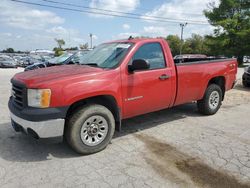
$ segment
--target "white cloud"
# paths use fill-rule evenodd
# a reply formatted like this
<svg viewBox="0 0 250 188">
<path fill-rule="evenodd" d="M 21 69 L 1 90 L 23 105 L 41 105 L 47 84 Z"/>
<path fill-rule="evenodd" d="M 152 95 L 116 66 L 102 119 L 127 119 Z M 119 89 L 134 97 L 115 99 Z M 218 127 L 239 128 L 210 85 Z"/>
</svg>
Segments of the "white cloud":
<svg viewBox="0 0 250 188">
<path fill-rule="evenodd" d="M 89 42 L 89 37 L 88 35 L 84 36 L 82 36 L 78 30 L 72 29 L 71 28 L 67 29 L 61 26 L 57 26 L 59 27 L 53 27 L 44 31 L 37 31 L 33 33 L 22 33 L 22 35 L 19 34 L 21 33 L 0 33 L 0 50 L 5 48 L 8 47 L 12 47 L 16 49 L 17 50 L 25 50 L 46 49 L 53 49 L 58 44 L 55 42 L 55 38 L 64 39 L 65 43 L 65 48 L 70 47 L 74 47 L 84 43 Z M 95 36 L 93 41 L 95 45 L 97 42 L 97 37 Z"/>
<path fill-rule="evenodd" d="M 152 25 L 143 27 L 143 29 L 140 33 L 144 36 L 155 37 L 165 37 L 168 35 L 176 35 L 180 36 L 181 28 L 178 24 L 174 26 L 175 25 L 160 25 L 154 24 L 156 25 Z M 208 25 L 203 26 L 191 25 L 187 25 L 184 29 L 184 33 L 183 37 L 186 38 L 191 37 L 192 34 L 196 34 L 203 35 L 211 34 L 214 28 L 212 26 Z"/>
<path fill-rule="evenodd" d="M 88 38 L 88 36 L 85 37 L 85 38 L 81 36 L 79 31 L 75 29 L 69 28 L 65 28 L 62 26 L 56 26 L 46 30 L 47 34 L 53 38 L 61 38 L 65 40 L 66 44 L 67 47 L 76 46 L 77 46 L 82 43 L 85 43 Z M 93 35 L 93 39 L 97 39 L 97 36 Z"/>
<path fill-rule="evenodd" d="M 82 44 L 88 42 L 86 40 L 80 37 L 72 37 L 70 40 L 70 44 L 73 44 L 70 46 L 79 46 L 79 44 Z M 74 44 L 76 45 L 73 45 Z"/>
<path fill-rule="evenodd" d="M 111 11 L 126 12 L 131 12 L 135 10 L 139 5 L 140 4 L 140 0 L 92 0 L 89 5 L 91 8 L 100 9 L 104 9 L 102 10 L 93 10 L 93 12 L 99 13 L 112 14 L 119 15 L 123 15 L 120 13 L 116 13 Z M 91 16 L 100 17 L 106 17 L 108 16 L 95 14 L 90 14 Z M 112 10 L 110 11 L 102 11 L 104 10 Z"/>
<path fill-rule="evenodd" d="M 47 49 L 53 49 L 57 45 L 54 39 L 56 38 L 60 38 L 64 39 L 66 43 L 65 47 L 79 46 L 79 44 L 89 42 L 89 35 L 82 35 L 78 29 L 65 27 L 62 24 L 64 23 L 64 19 L 56 14 L 50 11 L 38 10 L 22 4 L 5 0 L 0 0 L 0 28 L 7 28 L 8 31 L 11 29 L 11 32 L 1 32 L 0 30 L 0 50 L 8 47 L 12 47 L 18 50 L 22 50 Z M 98 38 L 95 34 L 93 37 L 93 43 L 97 45 Z M 20 30 L 25 28 L 27 31 Z"/>
<path fill-rule="evenodd" d="M 190 26 L 189 30 L 187 30 L 190 34 L 195 33 L 193 34 L 207 35 L 211 34 L 213 32 L 214 28 L 213 26 L 209 25 L 201 27 Z"/>
<path fill-rule="evenodd" d="M 166 28 L 167 27 L 155 26 L 145 26 L 143 30 L 145 34 L 160 36 L 165 36 L 169 34 L 169 33 Z"/>
<path fill-rule="evenodd" d="M 122 25 L 123 29 L 127 30 L 130 29 L 130 25 L 128 24 L 124 24 Z"/>
<path fill-rule="evenodd" d="M 122 39 L 126 39 L 130 37 L 130 36 L 135 37 L 140 36 L 140 34 L 135 32 L 122 32 L 124 33 L 119 33 L 119 34 L 112 37 L 113 40 Z"/>
<path fill-rule="evenodd" d="M 208 23 L 206 18 L 203 14 L 203 10 L 207 9 L 208 2 L 215 2 L 216 6 L 220 0 L 203 0 L 205 1 L 197 0 L 172 0 L 162 4 L 160 7 L 158 7 L 151 11 L 144 14 L 141 18 L 157 17 L 161 17 L 168 18 L 169 22 L 162 22 L 146 21 L 155 25 L 144 27 L 144 32 L 151 34 L 157 33 L 158 31 L 159 35 L 176 34 L 180 34 L 180 28 L 179 23 L 188 22 L 188 24 L 185 28 L 185 35 L 183 36 L 189 37 L 193 33 L 202 35 L 211 33 L 214 29 Z M 192 21 L 197 23 L 201 23 L 200 25 L 192 24 Z M 161 19 L 159 18 L 153 18 L 156 19 Z"/>
<path fill-rule="evenodd" d="M 1 35 L 7 37 L 11 37 L 12 35 L 12 33 L 10 33 L 6 32 L 8 33 L 1 33 Z"/>
<path fill-rule="evenodd" d="M 64 35 L 69 34 L 70 31 L 69 31 L 63 27 L 61 26 L 57 26 L 53 27 L 49 29 L 45 30 L 49 33 L 60 35 Z"/>
<path fill-rule="evenodd" d="M 98 39 L 97 35 L 92 35 L 92 39 L 97 40 Z"/>
<path fill-rule="evenodd" d="M 18 4 L 10 1 L 2 0 L 0 4 L 0 23 L 13 27 L 24 29 L 41 29 L 49 25 L 60 24 L 64 22 L 64 19 L 58 16 L 54 13 L 49 11 L 43 11 L 35 9 L 32 9 L 22 5 L 23 4 Z"/>
<path fill-rule="evenodd" d="M 145 13 L 144 16 L 157 17 L 162 17 L 167 18 L 171 20 L 178 20 L 190 22 L 188 21 L 193 20 L 199 22 L 205 22 L 206 24 L 207 20 L 203 14 L 203 9 L 204 11 L 207 7 L 208 3 L 212 1 L 210 0 L 206 0 L 202 1 L 198 0 L 173 0 L 163 4 L 158 8 L 157 8 L 152 11 Z M 214 0 L 217 1 L 219 0 Z"/>
</svg>

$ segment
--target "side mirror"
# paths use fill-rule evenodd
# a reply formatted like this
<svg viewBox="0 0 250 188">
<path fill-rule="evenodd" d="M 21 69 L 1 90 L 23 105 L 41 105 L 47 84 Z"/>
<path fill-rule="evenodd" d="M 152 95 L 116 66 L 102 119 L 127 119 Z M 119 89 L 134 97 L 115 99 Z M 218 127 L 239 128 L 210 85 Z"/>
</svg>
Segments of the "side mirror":
<svg viewBox="0 0 250 188">
<path fill-rule="evenodd" d="M 146 70 L 150 68 L 150 65 L 146 60 L 142 59 L 137 59 L 133 60 L 133 61 L 131 65 L 128 65 L 128 68 L 129 72 L 133 72 L 137 70 Z"/>
</svg>

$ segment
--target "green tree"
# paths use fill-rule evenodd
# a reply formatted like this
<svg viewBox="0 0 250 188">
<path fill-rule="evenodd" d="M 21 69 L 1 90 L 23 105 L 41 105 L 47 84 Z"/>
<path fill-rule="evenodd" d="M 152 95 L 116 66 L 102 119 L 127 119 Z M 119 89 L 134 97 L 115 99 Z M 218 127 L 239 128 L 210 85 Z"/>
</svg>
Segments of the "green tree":
<svg viewBox="0 0 250 188">
<path fill-rule="evenodd" d="M 82 44 L 79 46 L 81 50 L 85 50 L 88 49 L 88 43 L 84 43 L 86 44 Z"/>
<path fill-rule="evenodd" d="M 209 51 L 205 41 L 205 38 L 203 36 L 196 34 L 192 34 L 192 36 L 185 41 L 183 47 L 183 53 L 190 54 L 208 54 L 208 50 Z"/>
<path fill-rule="evenodd" d="M 14 53 L 16 51 L 12 48 L 8 48 L 5 50 L 2 51 L 5 53 Z"/>
<path fill-rule="evenodd" d="M 172 55 L 175 56 L 179 54 L 180 52 L 181 41 L 179 37 L 176 35 L 168 35 L 166 38 L 166 40 L 168 43 L 171 49 Z"/>
<path fill-rule="evenodd" d="M 57 41 L 58 47 L 58 48 L 62 49 L 62 46 L 65 45 L 65 41 L 63 39 L 59 39 L 55 38 L 56 43 Z"/>
<path fill-rule="evenodd" d="M 210 3 L 208 10 L 203 11 L 206 17 L 207 17 L 211 25 L 215 26 L 214 35 L 209 37 L 210 43 L 210 48 L 216 48 L 220 47 L 222 51 L 223 55 L 232 56 L 237 56 L 240 63 L 242 63 L 243 55 L 250 55 L 250 1 L 244 0 L 220 0 L 219 6 L 216 6 L 215 3 Z M 217 45 L 220 43 L 219 47 Z"/>
<path fill-rule="evenodd" d="M 63 54 L 64 52 L 62 48 L 58 48 L 56 46 L 53 50 L 55 53 L 56 58 L 57 57 Z"/>
<path fill-rule="evenodd" d="M 224 42 L 225 40 L 223 35 L 219 37 L 212 36 L 208 35 L 209 36 L 205 36 L 204 41 L 204 45 L 207 49 L 207 53 L 205 54 L 212 56 L 221 56 L 226 55 L 225 52 L 223 40 Z"/>
<path fill-rule="evenodd" d="M 202 36 L 196 34 L 192 34 L 192 36 L 184 41 L 183 44 L 182 50 L 182 54 L 203 54 L 210 55 L 210 51 L 207 44 L 206 38 Z M 180 52 L 181 41 L 179 37 L 176 35 L 168 35 L 166 38 L 167 41 L 171 49 L 173 56 L 178 55 Z"/>
</svg>

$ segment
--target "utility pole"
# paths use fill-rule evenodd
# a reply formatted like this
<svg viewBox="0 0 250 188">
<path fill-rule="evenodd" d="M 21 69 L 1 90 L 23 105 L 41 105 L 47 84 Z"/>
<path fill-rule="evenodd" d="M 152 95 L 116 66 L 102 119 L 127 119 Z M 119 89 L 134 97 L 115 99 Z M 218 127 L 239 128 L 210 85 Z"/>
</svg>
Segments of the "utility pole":
<svg viewBox="0 0 250 188">
<path fill-rule="evenodd" d="M 89 34 L 90 38 L 90 49 L 92 49 L 92 40 L 93 34 L 91 33 Z"/>
<path fill-rule="evenodd" d="M 183 35 L 184 27 L 189 23 L 185 22 L 187 23 L 182 23 L 180 24 L 181 30 L 181 42 L 180 51 L 180 55 L 182 55 L 183 41 Z"/>
</svg>

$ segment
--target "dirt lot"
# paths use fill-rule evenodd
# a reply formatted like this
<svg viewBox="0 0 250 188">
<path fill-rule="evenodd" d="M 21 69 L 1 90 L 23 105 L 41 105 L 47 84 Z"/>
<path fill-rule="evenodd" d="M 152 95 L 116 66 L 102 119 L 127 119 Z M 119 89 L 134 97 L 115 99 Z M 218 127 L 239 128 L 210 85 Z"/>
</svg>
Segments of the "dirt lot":
<svg viewBox="0 0 250 188">
<path fill-rule="evenodd" d="M 238 78 L 239 82 L 235 88 L 227 93 L 221 109 L 215 116 L 203 116 L 198 113 L 195 104 L 189 104 L 123 121 L 123 131 L 116 134 L 111 144 L 102 152 L 87 156 L 80 156 L 71 151 L 66 144 L 51 144 L 38 141 L 13 131 L 10 124 L 7 105 L 10 89 L 9 79 L 17 72 L 23 69 L 0 69 L 0 168 L 0 187 L 94 187 L 173 187 L 238 187 L 250 187 L 250 121 L 249 117 L 250 111 L 250 89 L 244 89 L 239 81 L 244 69 L 239 69 Z"/>
</svg>

